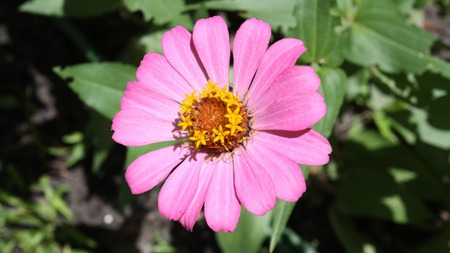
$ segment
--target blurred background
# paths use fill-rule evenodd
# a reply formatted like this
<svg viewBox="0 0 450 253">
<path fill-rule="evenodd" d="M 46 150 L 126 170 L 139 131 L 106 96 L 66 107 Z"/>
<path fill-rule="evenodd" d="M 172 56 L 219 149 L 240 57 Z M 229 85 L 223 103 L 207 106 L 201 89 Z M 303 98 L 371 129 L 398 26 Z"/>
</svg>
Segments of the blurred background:
<svg viewBox="0 0 450 253">
<path fill-rule="evenodd" d="M 450 0 L 444 0 L 204 0 L 95 0 L 0 0 L 0 252 L 79 252 L 238 252 L 377 253 L 382 252 L 441 253 L 450 252 L 450 52 Z M 164 32 L 178 24 L 191 30 L 196 20 L 219 14 L 227 20 L 231 37 L 246 18 L 258 17 L 272 26 L 272 41 L 287 37 L 302 39 L 308 49 L 297 64 L 314 66 L 321 78 L 323 92 L 328 108 L 327 115 L 314 128 L 330 139 L 333 149 L 330 163 L 323 167 L 302 167 L 309 189 L 296 204 L 280 203 L 274 211 L 261 218 L 243 212 L 238 229 L 233 234 L 213 233 L 201 217 L 191 232 L 161 216 L 157 208 L 158 187 L 145 194 L 132 197 L 123 177 L 126 166 L 138 156 L 164 144 L 128 149 L 111 141 L 111 120 L 117 109 L 127 81 L 132 81 L 137 67 L 145 52 L 161 52 L 161 37 Z"/>
</svg>

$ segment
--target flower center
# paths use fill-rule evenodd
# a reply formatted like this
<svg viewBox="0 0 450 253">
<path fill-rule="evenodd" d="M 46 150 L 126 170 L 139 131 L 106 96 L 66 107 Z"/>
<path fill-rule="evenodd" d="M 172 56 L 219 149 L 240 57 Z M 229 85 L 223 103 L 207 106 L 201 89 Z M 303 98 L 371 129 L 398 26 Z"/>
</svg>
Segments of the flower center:
<svg viewBox="0 0 450 253">
<path fill-rule="evenodd" d="M 184 130 L 186 130 L 191 143 L 190 146 L 198 150 L 204 151 L 213 155 L 219 154 L 225 152 L 231 152 L 243 142 L 249 131 L 247 111 L 245 105 L 239 101 L 239 96 L 234 96 L 232 92 L 228 91 L 228 85 L 221 89 L 217 84 L 208 79 L 208 82 L 199 94 L 195 91 L 190 94 L 186 94 L 186 97 L 180 105 L 181 109 L 179 113 L 181 121 L 178 125 Z"/>
</svg>

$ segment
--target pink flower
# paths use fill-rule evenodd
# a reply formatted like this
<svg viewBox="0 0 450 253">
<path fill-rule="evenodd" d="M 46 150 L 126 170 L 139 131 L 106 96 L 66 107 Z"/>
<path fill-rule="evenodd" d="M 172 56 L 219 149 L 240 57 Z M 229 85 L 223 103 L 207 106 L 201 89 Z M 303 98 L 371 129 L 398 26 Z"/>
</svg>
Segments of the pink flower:
<svg viewBox="0 0 450 253">
<path fill-rule="evenodd" d="M 304 178 L 298 164 L 313 165 L 323 165 L 329 161 L 330 144 L 324 137 L 309 128 L 324 116 L 326 108 L 322 95 L 317 92 L 320 81 L 313 68 L 304 66 L 294 66 L 297 59 L 306 49 L 301 40 L 289 38 L 278 41 L 268 48 L 272 30 L 267 23 L 253 18 L 244 22 L 236 33 L 233 44 L 233 81 L 229 81 L 230 65 L 230 45 L 227 25 L 220 16 L 197 21 L 192 34 L 183 27 L 178 26 L 165 33 L 162 40 L 164 56 L 154 53 L 146 54 L 136 73 L 138 81 L 128 83 L 121 105 L 121 110 L 115 115 L 112 126 L 114 141 L 127 146 L 140 146 L 163 141 L 182 140 L 182 144 L 164 148 L 142 155 L 128 167 L 125 176 L 133 194 L 138 194 L 148 191 L 167 178 L 159 194 L 158 204 L 160 212 L 169 219 L 179 221 L 188 231 L 192 229 L 203 206 L 206 222 L 215 231 L 233 231 L 236 227 L 242 205 L 255 215 L 262 215 L 274 208 L 277 198 L 287 201 L 297 201 L 306 189 Z"/>
</svg>

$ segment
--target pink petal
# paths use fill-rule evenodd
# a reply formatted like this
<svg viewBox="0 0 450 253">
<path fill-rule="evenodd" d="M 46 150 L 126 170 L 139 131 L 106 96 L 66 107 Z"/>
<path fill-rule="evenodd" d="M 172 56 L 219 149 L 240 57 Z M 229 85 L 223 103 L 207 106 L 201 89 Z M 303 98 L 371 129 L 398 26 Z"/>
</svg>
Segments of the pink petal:
<svg viewBox="0 0 450 253">
<path fill-rule="evenodd" d="M 136 73 L 136 76 L 139 82 L 144 84 L 148 86 L 152 89 L 178 102 L 182 101 L 187 93 L 191 93 L 193 89 L 179 73 L 173 69 L 164 56 L 154 53 L 147 53 L 144 57 Z"/>
<path fill-rule="evenodd" d="M 293 131 L 302 130 L 312 126 L 320 120 L 326 114 L 326 105 L 321 94 L 317 92 L 306 92 L 308 93 L 291 94 L 287 94 L 283 97 L 275 99 L 270 105 L 265 108 L 258 108 L 254 110 L 253 127 L 255 129 L 272 130 L 284 130 Z"/>
<path fill-rule="evenodd" d="M 256 215 L 263 215 L 274 207 L 276 203 L 276 196 L 274 186 L 268 173 L 256 162 L 254 158 L 248 155 L 247 151 L 242 149 L 235 152 L 233 156 L 235 177 L 235 187 L 237 196 L 239 200 L 247 209 L 247 210 Z"/>
<path fill-rule="evenodd" d="M 271 35 L 271 29 L 269 25 L 263 21 L 253 18 L 245 21 L 236 32 L 233 44 L 233 57 L 234 61 L 233 84 L 236 90 L 240 92 L 240 95 L 244 95 L 247 90 L 254 75 L 262 60 L 262 58 L 268 46 Z"/>
<path fill-rule="evenodd" d="M 250 157 L 264 168 L 269 175 L 274 185 L 276 196 L 281 199 L 287 201 L 297 201 L 306 190 L 306 184 L 300 168 L 297 163 L 272 148 L 264 142 L 259 141 L 259 136 L 255 136 L 246 146 L 246 149 Z"/>
<path fill-rule="evenodd" d="M 199 184 L 199 180 L 200 170 L 204 162 L 204 156 L 199 154 L 198 153 L 196 158 L 191 156 L 185 159 L 171 174 L 162 187 L 158 197 L 158 207 L 161 214 L 167 218 L 173 220 L 179 220 L 183 215 L 193 200 Z"/>
<path fill-rule="evenodd" d="M 249 91 L 250 95 L 248 103 L 252 109 L 252 101 L 258 101 L 260 96 L 266 92 L 266 90 L 269 86 L 282 71 L 289 67 L 294 65 L 299 56 L 306 50 L 301 40 L 289 38 L 280 40 L 273 44 L 265 53 L 261 64 L 252 83 Z"/>
<path fill-rule="evenodd" d="M 201 90 L 207 82 L 207 78 L 201 68 L 199 59 L 192 43 L 190 32 L 181 26 L 177 26 L 164 34 L 162 40 L 162 48 L 165 56 L 169 62 L 187 81 L 195 90 Z"/>
<path fill-rule="evenodd" d="M 253 135 L 254 137 L 270 146 L 274 150 L 276 150 L 290 159 L 295 161 L 300 164 L 309 165 L 323 165 L 329 162 L 329 155 L 332 150 L 328 140 L 315 131 L 310 129 L 294 132 L 288 131 L 260 131 Z"/>
<path fill-rule="evenodd" d="M 125 178 L 133 194 L 139 194 L 148 191 L 161 182 L 172 170 L 177 164 L 181 163 L 185 156 L 186 152 L 174 146 L 170 146 L 165 148 L 164 148 L 147 153 L 139 157 L 128 166 L 125 174 Z"/>
<path fill-rule="evenodd" d="M 116 114 L 113 119 L 112 130 L 114 130 L 113 139 L 117 142 L 127 146 L 142 146 L 157 142 L 173 140 L 177 138 L 174 123 L 170 121 L 157 117 L 150 112 L 138 109 L 123 109 Z"/>
<path fill-rule="evenodd" d="M 262 94 L 258 100 L 251 101 L 254 108 L 265 107 L 272 102 L 274 98 L 281 98 L 293 93 L 299 93 L 307 91 L 316 91 L 319 87 L 321 82 L 318 76 L 313 68 L 308 66 L 293 66 L 286 69 L 281 73 L 277 77 L 268 88 L 265 93 Z"/>
<path fill-rule="evenodd" d="M 194 44 L 202 63 L 206 70 L 210 80 L 214 83 L 218 82 L 221 87 L 229 84 L 229 70 L 230 50 L 229 35 L 226 23 L 221 17 L 217 16 L 198 20 L 194 26 L 193 35 L 193 40 Z"/>
<path fill-rule="evenodd" d="M 123 97 L 121 101 L 121 109 L 139 109 L 147 111 L 156 116 L 160 118 L 164 119 L 168 121 L 172 121 L 179 117 L 178 112 L 180 109 L 179 104 L 167 97 L 151 89 L 147 86 L 141 83 L 137 82 L 129 82 Z"/>
<path fill-rule="evenodd" d="M 241 207 L 236 195 L 234 185 L 233 165 L 231 161 L 227 162 L 223 161 L 218 161 L 215 171 L 208 189 L 205 201 L 205 218 L 209 227 L 216 232 L 220 231 L 229 232 L 234 231 L 237 225 L 240 214 Z"/>
<path fill-rule="evenodd" d="M 196 221 L 205 201 L 206 193 L 211 180 L 211 178 L 214 173 L 215 166 L 210 163 L 204 163 L 201 169 L 200 174 L 199 184 L 197 190 L 193 199 L 191 203 L 182 217 L 181 216 L 180 222 L 187 230 L 192 231 Z"/>
</svg>

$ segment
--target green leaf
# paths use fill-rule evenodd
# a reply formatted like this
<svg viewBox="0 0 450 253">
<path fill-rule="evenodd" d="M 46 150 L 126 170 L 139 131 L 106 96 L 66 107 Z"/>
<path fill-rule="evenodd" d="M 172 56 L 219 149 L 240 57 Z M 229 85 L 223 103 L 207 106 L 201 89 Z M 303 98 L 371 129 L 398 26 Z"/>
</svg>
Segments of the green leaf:
<svg viewBox="0 0 450 253">
<path fill-rule="evenodd" d="M 334 126 L 334 123 L 338 115 L 344 99 L 345 95 L 347 80 L 346 74 L 343 70 L 334 68 L 321 68 L 318 70 L 318 74 L 321 80 L 321 85 L 319 91 L 323 95 L 325 102 L 327 106 L 327 112 L 325 116 L 316 124 L 312 128 L 319 132 L 324 136 L 329 137 L 331 133 Z"/>
<path fill-rule="evenodd" d="M 168 1 L 164 0 L 148 0 L 144 1 L 140 0 L 124 0 L 124 4 L 127 9 L 131 11 L 141 11 L 146 21 L 153 19 L 154 23 L 161 25 L 171 22 L 173 24 L 177 24 L 176 20 L 180 20 L 181 13 L 184 9 L 184 2 L 181 0 L 172 0 Z"/>
<path fill-rule="evenodd" d="M 119 7 L 121 2 L 120 0 L 94 0 L 96 1 L 88 0 L 31 0 L 22 4 L 19 8 L 20 11 L 25 12 L 49 16 L 64 17 L 89 17 L 101 15 L 105 13 L 109 12 Z"/>
<path fill-rule="evenodd" d="M 381 70 L 391 73 L 396 73 L 402 71 L 416 73 L 420 73 L 428 69 L 439 72 L 450 79 L 450 64 L 431 56 L 429 52 L 430 47 L 434 41 L 433 36 L 415 27 L 407 25 L 393 2 L 389 0 L 380 0 L 376 1 L 364 0 L 359 5 L 354 21 L 351 26 L 346 52 L 346 55 L 349 61 L 364 66 L 379 65 Z"/>
<path fill-rule="evenodd" d="M 238 225 L 235 231 L 231 233 L 227 233 L 221 232 L 215 234 L 219 245 L 223 253 L 233 253 L 240 252 L 251 253 L 255 253 L 259 252 L 259 250 L 266 236 L 268 227 L 272 216 L 272 212 L 269 212 L 263 216 L 256 216 L 248 211 L 244 208 L 242 208 L 240 216 Z"/>
<path fill-rule="evenodd" d="M 338 17 L 331 15 L 331 6 L 333 1 L 329 0 L 299 0 L 294 14 L 295 14 L 297 22 L 297 26 L 289 31 L 289 36 L 301 39 L 305 44 L 307 50 L 301 59 L 309 63 L 311 62 L 335 66 L 337 66 L 343 62 L 343 43 L 342 36 L 340 36 L 335 32 L 335 28 L 340 24 Z"/>
<path fill-rule="evenodd" d="M 136 67 L 124 64 L 111 62 L 106 62 L 104 63 L 90 63 L 71 66 L 63 68 L 59 67 L 54 67 L 54 72 L 64 79 L 74 79 L 69 85 L 72 90 L 79 95 L 80 99 L 86 104 L 107 118 L 112 119 L 115 114 L 120 110 L 120 102 L 126 87 L 127 82 L 135 80 L 134 74 L 136 70 Z"/>
<path fill-rule="evenodd" d="M 293 12 L 297 0 L 279 0 L 275 2 L 271 0 L 241 0 L 237 1 L 231 0 L 219 0 L 217 1 L 209 1 L 199 4 L 209 9 L 235 11 L 245 11 L 240 15 L 245 18 L 251 18 L 253 17 L 264 20 L 270 24 L 273 30 L 277 30 L 277 28 L 281 27 L 282 31 L 286 32 L 290 28 L 295 27 L 296 21 Z"/>
</svg>

